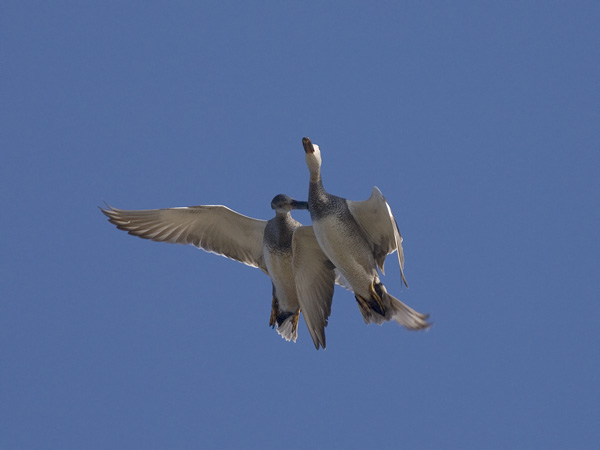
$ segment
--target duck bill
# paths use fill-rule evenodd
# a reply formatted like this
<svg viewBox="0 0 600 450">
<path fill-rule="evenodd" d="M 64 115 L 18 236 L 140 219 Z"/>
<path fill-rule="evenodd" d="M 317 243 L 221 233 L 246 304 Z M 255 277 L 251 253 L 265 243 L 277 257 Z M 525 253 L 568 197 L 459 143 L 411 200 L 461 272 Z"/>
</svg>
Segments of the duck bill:
<svg viewBox="0 0 600 450">
<path fill-rule="evenodd" d="M 293 210 L 294 209 L 302 209 L 307 210 L 308 208 L 308 202 L 304 201 L 300 201 L 292 200 L 292 202 L 290 204 Z"/>
<path fill-rule="evenodd" d="M 314 153 L 314 149 L 313 145 L 311 141 L 308 137 L 304 137 L 302 140 L 302 142 L 304 149 L 306 153 Z"/>
</svg>

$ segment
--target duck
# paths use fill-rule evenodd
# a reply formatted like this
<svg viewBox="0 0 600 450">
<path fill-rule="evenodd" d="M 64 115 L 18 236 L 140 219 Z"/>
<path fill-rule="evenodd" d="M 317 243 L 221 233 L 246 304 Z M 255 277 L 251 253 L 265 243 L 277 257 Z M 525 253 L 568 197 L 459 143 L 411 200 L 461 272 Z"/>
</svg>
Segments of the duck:
<svg viewBox="0 0 600 450">
<path fill-rule="evenodd" d="M 320 247 L 335 268 L 336 282 L 354 293 L 360 311 L 365 323 L 381 324 L 388 321 L 394 321 L 409 330 L 424 330 L 430 328 L 429 315 L 420 313 L 388 293 L 386 288 L 379 278 L 378 268 L 384 274 L 384 262 L 388 254 L 397 251 L 402 281 L 408 287 L 404 273 L 404 256 L 400 231 L 388 203 L 381 192 L 377 187 L 373 187 L 371 195 L 366 201 L 353 201 L 330 194 L 324 189 L 321 174 L 322 157 L 319 146 L 314 143 L 306 136 L 302 140 L 306 162 L 310 175 L 308 199 L 308 208 L 311 218 L 313 231 Z"/>
<path fill-rule="evenodd" d="M 309 317 L 306 321 L 317 350 L 326 346 L 324 330 L 330 314 L 336 276 L 332 265 L 322 251 L 310 226 L 306 227 L 292 217 L 292 209 L 308 209 L 308 202 L 298 201 L 284 194 L 278 194 L 271 200 L 271 207 L 275 212 L 275 217 L 267 221 L 253 218 L 238 213 L 223 205 L 206 205 L 144 210 L 124 210 L 108 206 L 100 209 L 112 224 L 131 235 L 159 242 L 188 244 L 211 253 L 220 255 L 262 270 L 271 279 L 272 287 L 271 313 L 269 323 L 285 340 L 296 342 L 298 333 L 298 323 L 301 309 L 295 280 L 315 288 L 309 290 L 305 287 L 307 301 L 302 302 Z M 309 302 L 316 295 L 321 296 L 314 309 Z M 306 261 L 310 261 L 312 267 L 304 267 Z M 295 262 L 293 256 L 294 248 L 297 254 Z"/>
</svg>

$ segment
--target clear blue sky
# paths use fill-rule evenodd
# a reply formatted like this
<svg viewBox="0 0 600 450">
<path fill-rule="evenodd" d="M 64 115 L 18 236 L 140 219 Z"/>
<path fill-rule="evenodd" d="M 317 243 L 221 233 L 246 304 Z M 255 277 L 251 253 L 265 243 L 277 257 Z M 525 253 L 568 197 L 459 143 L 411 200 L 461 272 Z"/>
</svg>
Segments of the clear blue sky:
<svg viewBox="0 0 600 450">
<path fill-rule="evenodd" d="M 591 449 L 600 443 L 600 304 L 600 4 L 596 1 L 562 2 L 332 2 L 46 2 L 5 1 L 0 8 L 2 155 L 0 167 L 2 214 L 0 345 L 0 447 L 5 449 L 240 448 Z M 287 343 L 269 328 L 271 282 L 259 270 L 189 247 L 149 242 L 116 230 L 96 208 L 105 201 L 125 210 L 218 203 L 255 218 L 271 218 L 270 199 L 279 192 L 306 200 L 309 179 L 300 138 L 310 136 L 322 149 L 324 185 L 332 193 L 356 200 L 366 199 L 376 184 L 391 203 L 403 235 L 409 289 L 402 288 L 396 260 L 389 258 L 384 282 L 391 292 L 418 310 L 430 313 L 435 325 L 428 333 L 411 333 L 393 324 L 364 326 L 353 295 L 336 287 L 326 351 L 316 351 L 302 321 L 297 344 Z M 311 222 L 305 210 L 294 214 L 304 224 Z"/>
</svg>

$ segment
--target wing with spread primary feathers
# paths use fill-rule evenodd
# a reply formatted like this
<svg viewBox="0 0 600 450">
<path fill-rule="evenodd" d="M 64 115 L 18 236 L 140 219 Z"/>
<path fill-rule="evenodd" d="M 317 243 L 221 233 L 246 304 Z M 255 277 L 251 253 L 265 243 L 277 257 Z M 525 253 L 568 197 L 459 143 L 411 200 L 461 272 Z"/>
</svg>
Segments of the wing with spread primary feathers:
<svg viewBox="0 0 600 450">
<path fill-rule="evenodd" d="M 139 237 L 161 242 L 185 244 L 189 244 L 210 252 L 230 258 L 251 266 L 260 268 L 266 272 L 266 268 L 263 253 L 263 234 L 267 221 L 255 219 L 242 215 L 224 206 L 218 205 L 205 205 L 188 207 L 147 210 L 123 210 L 110 207 L 101 210 L 117 228 Z"/>
</svg>

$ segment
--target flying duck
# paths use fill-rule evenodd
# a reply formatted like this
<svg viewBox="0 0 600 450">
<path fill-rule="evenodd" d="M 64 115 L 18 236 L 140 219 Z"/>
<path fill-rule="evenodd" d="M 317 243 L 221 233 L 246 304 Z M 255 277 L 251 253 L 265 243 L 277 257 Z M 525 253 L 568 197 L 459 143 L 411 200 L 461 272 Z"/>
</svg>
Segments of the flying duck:
<svg viewBox="0 0 600 450">
<path fill-rule="evenodd" d="M 276 216 L 268 221 L 250 218 L 221 205 L 212 205 L 146 210 L 123 210 L 110 207 L 100 209 L 117 228 L 139 237 L 160 242 L 189 244 L 206 251 L 227 257 L 253 267 L 259 268 L 271 278 L 273 290 L 272 306 L 269 324 L 287 341 L 297 341 L 297 326 L 301 309 L 297 293 L 295 274 L 302 283 L 326 287 L 318 290 L 319 300 L 315 309 L 305 304 L 305 318 L 316 348 L 325 347 L 324 331 L 331 308 L 335 277 L 333 267 L 319 247 L 311 227 L 304 227 L 291 217 L 291 209 L 308 209 L 307 202 L 297 201 L 286 195 L 280 194 L 273 198 L 271 206 Z M 298 254 L 295 263 L 301 266 L 307 260 L 311 262 L 311 267 L 294 267 L 293 249 Z M 311 299 L 311 292 L 305 297 Z"/>
<path fill-rule="evenodd" d="M 325 254 L 333 264 L 338 275 L 337 282 L 353 292 L 365 323 L 380 323 L 393 320 L 410 330 L 423 330 L 431 326 L 427 321 L 428 315 L 419 313 L 389 294 L 379 278 L 377 267 L 384 273 L 384 260 L 388 254 L 397 250 L 402 280 L 407 285 L 403 272 L 404 260 L 401 236 L 394 217 L 387 202 L 378 188 L 374 186 L 370 198 L 365 201 L 352 201 L 329 194 L 323 187 L 321 176 L 321 155 L 319 147 L 306 137 L 302 139 L 306 160 L 310 175 L 308 206 L 316 239 Z"/>
</svg>

